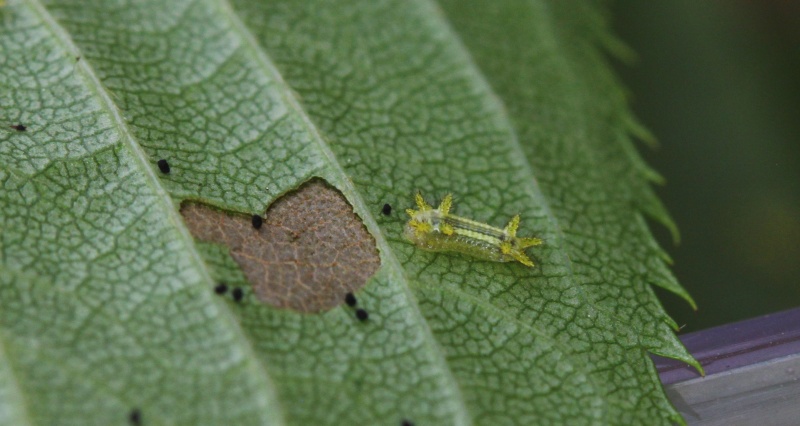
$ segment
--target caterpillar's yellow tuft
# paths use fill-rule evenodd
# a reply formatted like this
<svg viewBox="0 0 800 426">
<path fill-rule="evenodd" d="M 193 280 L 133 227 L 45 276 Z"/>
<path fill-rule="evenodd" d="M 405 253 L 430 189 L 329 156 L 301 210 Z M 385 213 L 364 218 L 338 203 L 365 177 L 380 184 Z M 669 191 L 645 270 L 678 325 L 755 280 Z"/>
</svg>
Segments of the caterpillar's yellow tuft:
<svg viewBox="0 0 800 426">
<path fill-rule="evenodd" d="M 503 229 L 450 214 L 452 203 L 452 194 L 446 195 L 437 209 L 425 202 L 421 194 L 417 192 L 415 199 L 417 210 L 407 208 L 406 212 L 410 217 L 404 231 L 405 237 L 420 248 L 430 251 L 452 251 L 491 261 L 502 262 L 517 261 L 532 268 L 534 264 L 524 251 L 527 248 L 543 244 L 542 239 L 531 237 L 517 237 L 516 233 L 520 222 L 520 215 L 515 215 Z"/>
</svg>

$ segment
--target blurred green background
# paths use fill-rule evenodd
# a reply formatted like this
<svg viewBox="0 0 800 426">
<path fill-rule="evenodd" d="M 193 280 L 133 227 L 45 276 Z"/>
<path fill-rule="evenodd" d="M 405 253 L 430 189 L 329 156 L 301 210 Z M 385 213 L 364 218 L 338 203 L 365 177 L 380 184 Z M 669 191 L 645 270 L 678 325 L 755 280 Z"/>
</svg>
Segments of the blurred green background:
<svg viewBox="0 0 800 426">
<path fill-rule="evenodd" d="M 800 2 L 671 0 L 662 2 L 624 1 L 614 2 L 612 23 L 615 31 L 639 56 L 633 64 L 615 64 L 625 85 L 630 89 L 632 106 L 639 119 L 657 136 L 661 146 L 655 150 L 640 149 L 650 164 L 667 178 L 667 185 L 656 189 L 681 230 L 682 240 L 676 247 L 663 228 L 652 224 L 652 229 L 674 260 L 674 273 L 699 304 L 696 313 L 675 296 L 658 292 L 667 310 L 687 332 L 800 306 Z"/>
</svg>

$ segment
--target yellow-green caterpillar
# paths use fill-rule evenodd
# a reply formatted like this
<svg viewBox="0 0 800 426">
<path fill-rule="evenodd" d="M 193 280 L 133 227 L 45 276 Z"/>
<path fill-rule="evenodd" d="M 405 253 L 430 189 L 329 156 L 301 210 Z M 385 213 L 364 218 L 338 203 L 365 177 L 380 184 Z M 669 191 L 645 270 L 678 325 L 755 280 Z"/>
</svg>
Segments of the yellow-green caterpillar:
<svg viewBox="0 0 800 426">
<path fill-rule="evenodd" d="M 534 264 L 524 251 L 526 248 L 543 244 L 540 238 L 527 238 L 517 237 L 516 233 L 520 222 L 520 216 L 516 214 L 502 230 L 487 224 L 456 216 L 449 213 L 452 206 L 452 194 L 447 194 L 437 209 L 426 203 L 421 194 L 417 193 L 415 199 L 418 210 L 408 209 L 406 211 L 410 218 L 406 225 L 404 232 L 405 237 L 420 248 L 430 251 L 452 251 L 491 261 L 502 262 L 517 261 L 532 268 Z"/>
</svg>

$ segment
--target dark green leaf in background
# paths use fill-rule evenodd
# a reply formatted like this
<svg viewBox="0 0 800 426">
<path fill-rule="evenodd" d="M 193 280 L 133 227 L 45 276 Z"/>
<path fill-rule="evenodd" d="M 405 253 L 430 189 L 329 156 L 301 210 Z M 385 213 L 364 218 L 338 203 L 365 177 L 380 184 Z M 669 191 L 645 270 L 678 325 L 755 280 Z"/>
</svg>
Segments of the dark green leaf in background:
<svg viewBox="0 0 800 426">
<path fill-rule="evenodd" d="M 674 227 L 646 182 L 655 176 L 637 156 L 629 134 L 639 131 L 600 50 L 620 46 L 607 31 L 602 7 L 580 2 L 274 1 L 158 1 L 117 4 L 110 2 L 17 0 L 0 9 L 0 118 L 9 124 L 0 131 L 0 416 L 6 424 L 123 424 L 135 408 L 149 424 L 396 424 L 406 419 L 417 424 L 667 424 L 680 419 L 664 395 L 647 351 L 695 363 L 669 329 L 673 325 L 649 287 L 658 284 L 689 299 L 667 268 L 642 216 L 647 215 Z M 356 296 L 370 318 L 362 322 L 344 305 L 320 314 L 303 314 L 264 305 L 248 289 L 241 304 L 213 293 L 218 281 L 247 290 L 248 282 L 224 247 L 193 240 L 178 210 L 187 198 L 239 214 L 263 213 L 270 203 L 315 176 L 341 190 L 376 241 L 382 267 Z M 539 235 L 546 245 L 530 251 L 538 267 L 477 261 L 460 255 L 422 252 L 402 239 L 403 215 L 417 189 L 432 202 L 454 192 L 456 213 L 501 226 L 516 212 L 522 215 L 521 235 Z M 158 172 L 157 160 L 168 159 L 170 174 Z M 396 208 L 389 218 L 379 214 L 385 202 Z M 24 133 L 9 127 L 19 122 L 29 127 Z"/>
</svg>

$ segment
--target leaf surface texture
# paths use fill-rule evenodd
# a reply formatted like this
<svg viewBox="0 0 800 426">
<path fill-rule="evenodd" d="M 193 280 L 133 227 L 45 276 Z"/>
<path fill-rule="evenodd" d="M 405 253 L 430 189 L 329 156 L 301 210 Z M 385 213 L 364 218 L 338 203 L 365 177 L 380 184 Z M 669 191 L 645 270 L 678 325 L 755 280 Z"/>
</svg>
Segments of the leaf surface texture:
<svg viewBox="0 0 800 426">
<path fill-rule="evenodd" d="M 695 363 L 669 329 L 673 326 L 650 287 L 657 284 L 691 300 L 671 275 L 643 219 L 648 215 L 674 228 L 647 182 L 657 177 L 637 155 L 630 136 L 641 132 L 627 109 L 624 94 L 605 61 L 604 49 L 620 47 L 607 30 L 603 7 L 592 3 L 443 1 L 234 1 L 189 0 L 134 2 L 10 0 L 0 11 L 0 109 L 8 125 L 0 131 L 0 418 L 4 424 L 121 424 L 135 408 L 149 424 L 399 424 L 405 419 L 418 424 L 667 424 L 680 419 L 665 397 L 647 351 Z M 263 213 L 272 202 L 313 178 L 321 178 L 342 192 L 375 240 L 382 266 L 356 295 L 370 319 L 360 322 L 346 305 L 316 315 L 280 309 L 259 302 L 225 247 L 193 239 L 178 210 L 187 199 L 241 215 Z M 546 245 L 530 250 L 538 267 L 476 261 L 458 254 L 425 253 L 402 239 L 403 213 L 417 190 L 435 203 L 452 191 L 456 213 L 501 227 L 515 214 L 523 216 L 519 235 L 537 235 Z M 213 293 L 219 281 L 247 290 L 241 304 Z M 159 172 L 158 159 L 169 160 L 170 174 Z M 385 202 L 394 207 L 391 216 L 380 214 Z M 24 123 L 26 132 L 9 127 Z"/>
</svg>

